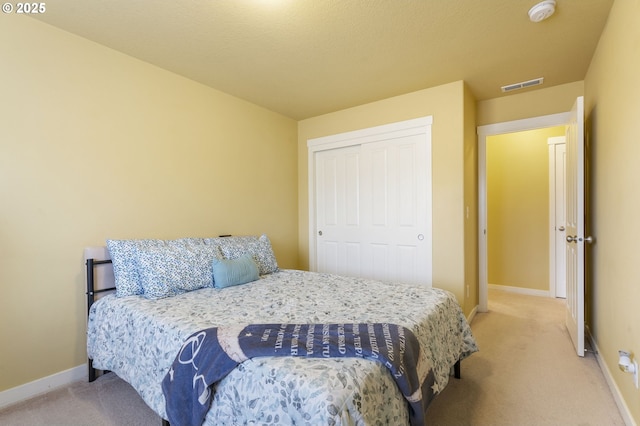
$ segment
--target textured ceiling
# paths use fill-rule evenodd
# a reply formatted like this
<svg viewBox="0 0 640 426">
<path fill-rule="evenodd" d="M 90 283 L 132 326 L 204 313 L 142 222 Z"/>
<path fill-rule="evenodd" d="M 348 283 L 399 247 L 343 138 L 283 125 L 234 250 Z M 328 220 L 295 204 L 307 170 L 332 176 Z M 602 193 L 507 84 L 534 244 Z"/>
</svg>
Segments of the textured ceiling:
<svg viewBox="0 0 640 426">
<path fill-rule="evenodd" d="M 529 21 L 527 12 L 538 0 L 173 0 L 55 0 L 46 4 L 48 10 L 35 18 L 52 25 L 295 119 L 302 119 L 458 80 L 465 80 L 479 101 L 503 96 L 499 86 L 544 77 L 543 88 L 583 79 L 614 0 L 557 0 L 556 13 L 546 21 L 535 23 Z"/>
</svg>

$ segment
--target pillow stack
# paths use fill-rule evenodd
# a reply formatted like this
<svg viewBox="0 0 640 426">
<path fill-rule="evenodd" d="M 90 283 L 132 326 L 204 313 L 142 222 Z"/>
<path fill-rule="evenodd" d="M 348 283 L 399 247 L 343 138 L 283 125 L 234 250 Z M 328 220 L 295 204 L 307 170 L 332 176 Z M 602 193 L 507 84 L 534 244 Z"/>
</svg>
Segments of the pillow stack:
<svg viewBox="0 0 640 426">
<path fill-rule="evenodd" d="M 163 298 L 202 288 L 211 287 L 223 288 L 256 280 L 259 276 L 279 271 L 270 241 L 266 235 L 261 236 L 247 236 L 208 238 L 189 238 L 173 240 L 146 239 L 142 240 L 107 240 L 107 245 L 113 264 L 117 297 L 140 295 L 150 299 Z"/>
</svg>

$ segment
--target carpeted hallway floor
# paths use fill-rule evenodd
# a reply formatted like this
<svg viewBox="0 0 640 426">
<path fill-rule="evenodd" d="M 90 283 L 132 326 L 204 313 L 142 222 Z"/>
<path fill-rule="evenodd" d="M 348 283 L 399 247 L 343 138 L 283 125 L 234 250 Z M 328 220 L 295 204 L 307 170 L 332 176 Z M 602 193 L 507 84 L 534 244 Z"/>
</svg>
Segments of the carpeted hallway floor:
<svg viewBox="0 0 640 426">
<path fill-rule="evenodd" d="M 489 296 L 489 313 L 478 313 L 471 326 L 481 351 L 462 362 L 462 380 L 453 379 L 429 409 L 427 417 L 434 425 L 577 425 L 625 425 L 593 353 L 589 352 L 584 358 L 577 357 L 564 323 L 565 313 L 564 300 L 530 296 L 492 290 Z"/>
<path fill-rule="evenodd" d="M 583 358 L 577 357 L 563 324 L 564 312 L 563 301 L 491 290 L 489 300 L 489 313 L 478 314 L 471 325 L 481 351 L 462 362 L 462 380 L 453 379 L 428 410 L 427 419 L 429 425 L 490 425 L 494 426 L 535 425 L 615 426 L 624 424 L 594 355 L 590 353 Z M 79 382 L 0 411 L 0 426 L 34 426 L 47 425 L 82 426 L 160 425 L 161 421 L 144 403 L 131 387 L 111 373 L 92 383 Z"/>
</svg>

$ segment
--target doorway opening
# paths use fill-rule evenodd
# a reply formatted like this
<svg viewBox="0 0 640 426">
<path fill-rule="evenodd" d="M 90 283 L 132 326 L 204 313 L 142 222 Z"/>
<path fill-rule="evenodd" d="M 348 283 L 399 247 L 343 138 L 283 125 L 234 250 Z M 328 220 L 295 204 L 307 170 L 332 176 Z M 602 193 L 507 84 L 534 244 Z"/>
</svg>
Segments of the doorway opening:
<svg viewBox="0 0 640 426">
<path fill-rule="evenodd" d="M 488 156 L 492 154 L 486 149 L 493 137 L 506 135 L 514 133 L 564 126 L 568 123 L 570 117 L 568 113 L 557 114 L 478 127 L 478 150 L 479 226 L 479 302 L 478 311 L 483 312 L 488 312 L 489 264 L 489 213 L 488 193 L 490 181 L 488 177 Z M 501 239 L 504 240 L 520 238 L 518 230 L 509 232 L 508 228 L 515 225 L 508 223 L 507 232 Z M 549 253 L 548 242 L 544 249 L 544 257 Z M 547 273 L 544 278 L 545 284 L 549 279 Z M 505 217 L 504 211 L 501 217 Z M 544 216 L 545 222 L 548 216 Z M 507 221 L 511 222 L 512 217 Z"/>
<path fill-rule="evenodd" d="M 562 232 L 556 229 L 564 229 L 564 158 L 562 151 L 566 126 L 546 128 L 489 136 L 486 145 L 487 170 L 488 248 L 488 287 L 517 293 L 548 297 L 557 297 L 556 288 L 561 291 L 564 280 L 556 280 L 564 276 L 564 250 L 556 256 L 558 247 L 563 248 Z M 558 195 L 557 203 L 555 197 L 557 191 Z"/>
</svg>

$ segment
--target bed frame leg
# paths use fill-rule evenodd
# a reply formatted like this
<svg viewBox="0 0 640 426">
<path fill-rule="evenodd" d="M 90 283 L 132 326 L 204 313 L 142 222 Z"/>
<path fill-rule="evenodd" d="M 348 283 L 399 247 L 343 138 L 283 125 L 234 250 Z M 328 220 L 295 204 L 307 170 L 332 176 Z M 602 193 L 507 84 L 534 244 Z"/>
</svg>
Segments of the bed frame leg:
<svg viewBox="0 0 640 426">
<path fill-rule="evenodd" d="M 93 368 L 93 364 L 92 359 L 89 358 L 88 361 L 88 381 L 91 382 L 95 381 L 97 377 L 96 370 L 97 369 Z"/>
<path fill-rule="evenodd" d="M 459 359 L 454 365 L 454 376 L 456 379 L 460 379 L 461 377 L 461 373 L 460 366 L 461 364 Z"/>
</svg>

